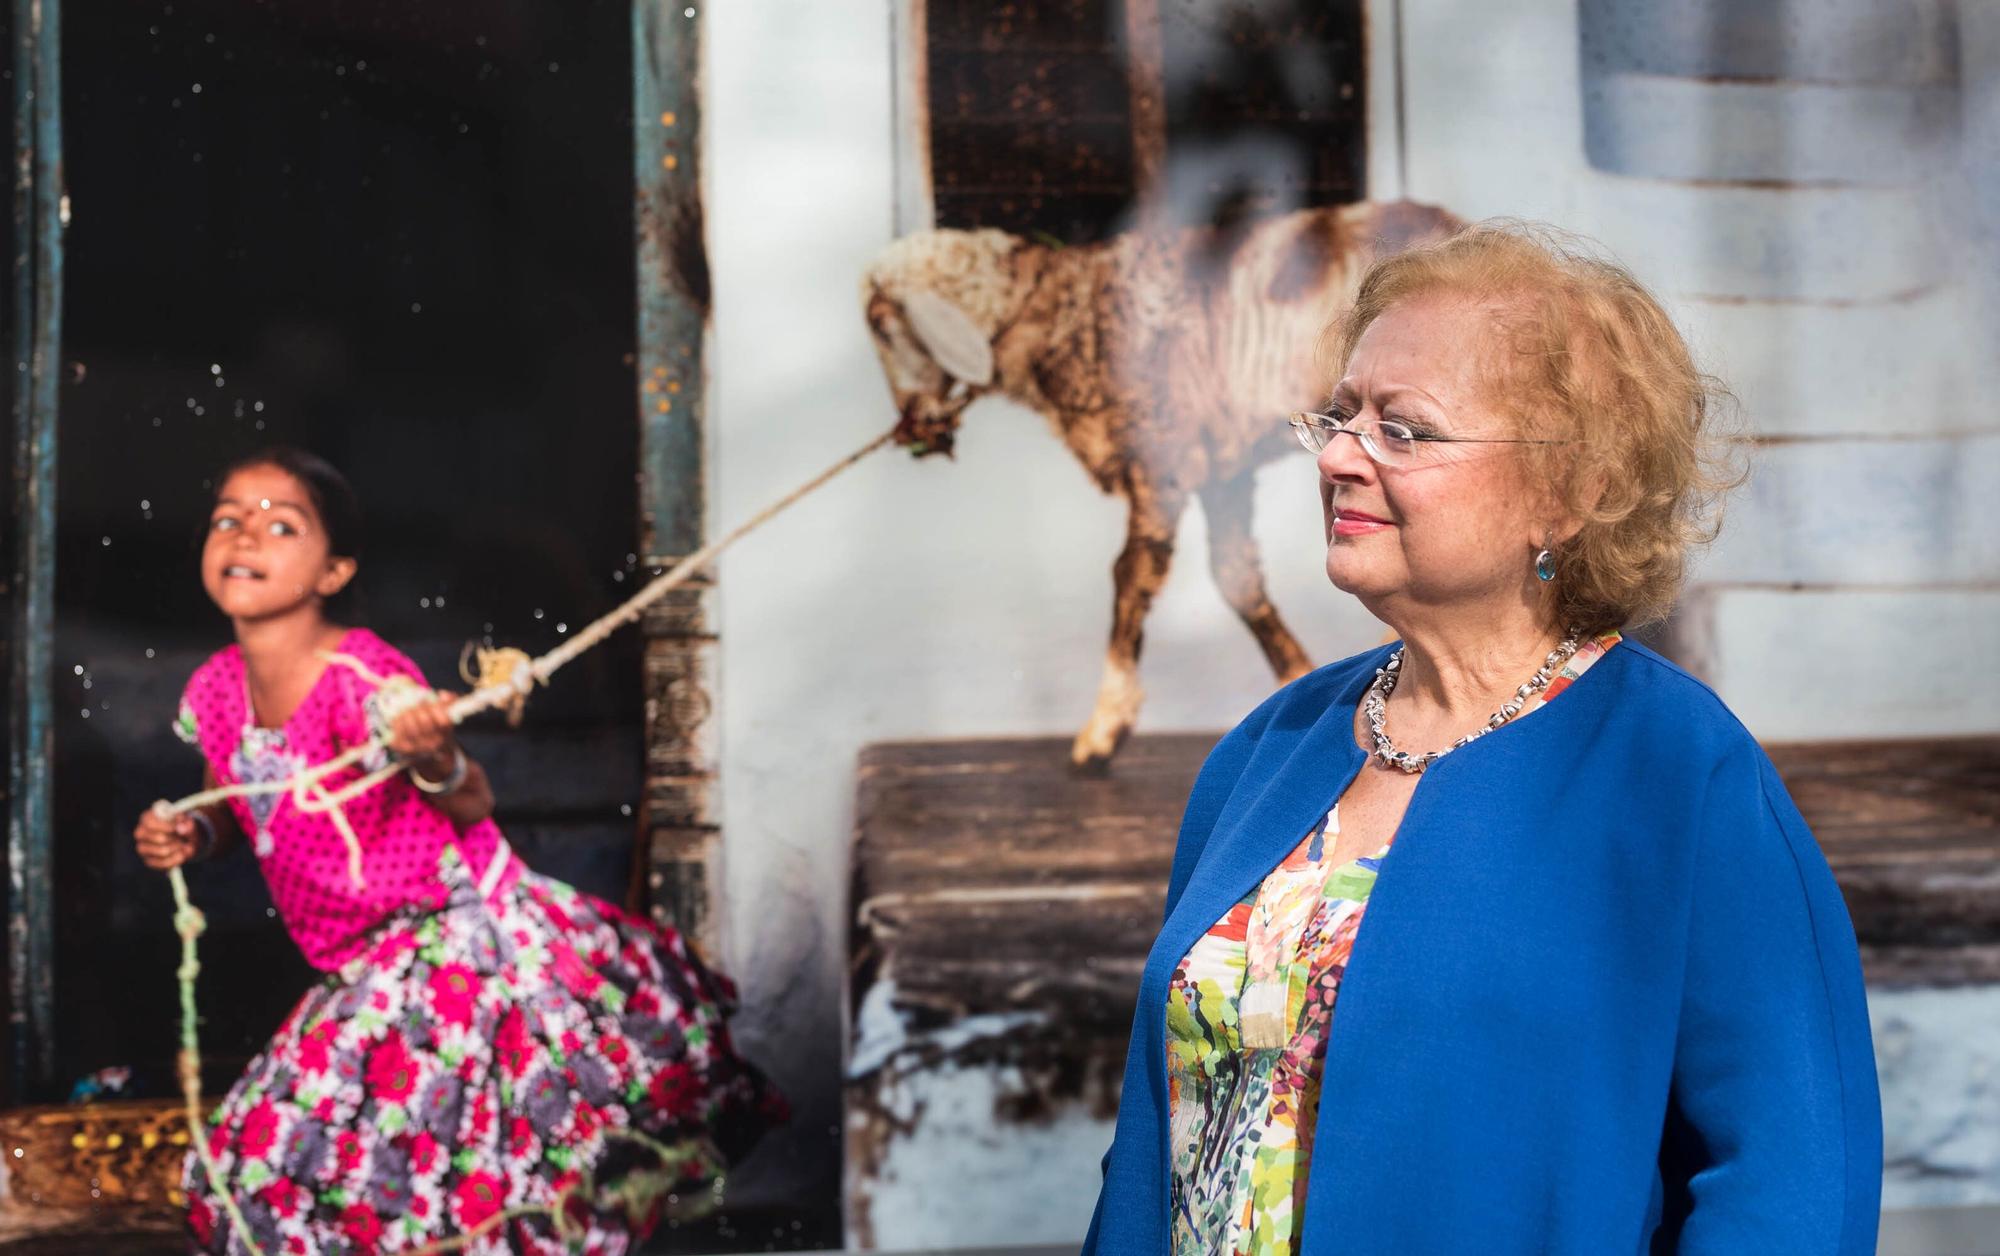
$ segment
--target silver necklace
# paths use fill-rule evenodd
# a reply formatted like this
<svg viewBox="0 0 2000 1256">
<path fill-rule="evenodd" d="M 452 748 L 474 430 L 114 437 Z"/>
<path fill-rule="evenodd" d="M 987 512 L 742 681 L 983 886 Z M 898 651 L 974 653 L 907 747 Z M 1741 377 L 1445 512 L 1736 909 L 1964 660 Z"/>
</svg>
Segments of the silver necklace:
<svg viewBox="0 0 2000 1256">
<path fill-rule="evenodd" d="M 1492 715 L 1484 726 L 1462 737 L 1444 749 L 1412 755 L 1396 747 L 1385 729 L 1385 702 L 1397 683 L 1405 649 L 1400 646 L 1376 673 L 1364 700 L 1364 709 L 1374 744 L 1373 754 L 1386 765 L 1395 767 L 1409 774 L 1421 774 L 1432 762 L 1505 724 L 1515 716 L 1529 699 L 1546 689 L 1558 671 L 1578 650 L 1582 634 L 1572 628 L 1563 641 L 1548 655 L 1542 668 L 1516 691 L 1516 695 Z"/>
</svg>

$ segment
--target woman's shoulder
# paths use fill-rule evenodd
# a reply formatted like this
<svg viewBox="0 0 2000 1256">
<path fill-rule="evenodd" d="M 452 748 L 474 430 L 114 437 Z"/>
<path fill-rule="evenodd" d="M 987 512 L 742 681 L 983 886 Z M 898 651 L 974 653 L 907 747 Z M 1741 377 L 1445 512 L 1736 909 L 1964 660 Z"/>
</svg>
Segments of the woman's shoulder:
<svg viewBox="0 0 2000 1256">
<path fill-rule="evenodd" d="M 1762 744 L 1711 685 L 1683 665 L 1628 637 L 1612 649 L 1556 702 L 1593 704 L 1590 738 L 1622 763 L 1643 763 L 1646 774 L 1659 783 L 1675 782 L 1686 789 L 1725 778 L 1757 781 L 1757 793 L 1776 796 L 1785 790 Z"/>
<path fill-rule="evenodd" d="M 1755 737 L 1708 683 L 1647 645 L 1625 636 L 1554 701 L 1558 707 L 1572 711 L 1591 708 L 1599 735 L 1617 731 L 1648 744 L 1651 757 L 1681 756 L 1710 764 L 1740 755 L 1763 757 Z M 1401 643 L 1391 641 L 1320 667 L 1274 691 L 1232 730 L 1231 737 L 1258 739 L 1267 733 L 1304 732 L 1332 707 L 1357 703 L 1368 681 Z"/>
<path fill-rule="evenodd" d="M 1619 687 L 1606 689 L 1625 724 L 1617 729 L 1625 763 L 1643 765 L 1645 795 L 1656 804 L 1629 808 L 1626 814 L 1651 814 L 1663 820 L 1683 818 L 1688 812 L 1671 804 L 1678 798 L 1697 808 L 1698 823 L 1717 836 L 1688 867 L 1702 876 L 1702 859 L 1727 865 L 1726 876 L 1767 886 L 1772 894 L 1796 892 L 1800 877 L 1807 877 L 1815 911 L 1840 914 L 1840 895 L 1809 824 L 1765 748 L 1711 686 L 1671 660 L 1629 639 L 1607 655 L 1601 666 L 1623 653 Z"/>
<path fill-rule="evenodd" d="M 1679 740 L 1722 749 L 1757 745 L 1755 738 L 1709 683 L 1644 643 L 1626 637 L 1604 655 L 1588 674 L 1602 673 L 1607 704 L 1619 715 L 1665 733 L 1676 732 Z"/>
</svg>

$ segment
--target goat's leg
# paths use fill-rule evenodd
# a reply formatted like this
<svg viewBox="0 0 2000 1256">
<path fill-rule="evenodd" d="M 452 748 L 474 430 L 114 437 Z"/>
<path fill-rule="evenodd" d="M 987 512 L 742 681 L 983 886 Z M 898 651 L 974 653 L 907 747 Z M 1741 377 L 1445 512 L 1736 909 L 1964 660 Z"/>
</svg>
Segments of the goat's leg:
<svg viewBox="0 0 2000 1256">
<path fill-rule="evenodd" d="M 1312 663 L 1269 599 L 1252 528 L 1253 471 L 1245 471 L 1232 480 L 1207 484 L 1199 492 L 1208 523 L 1210 568 L 1220 592 L 1254 635 L 1275 675 L 1284 683 L 1310 672 Z"/>
<path fill-rule="evenodd" d="M 1126 542 L 1114 564 L 1115 592 L 1113 622 L 1104 672 L 1092 716 L 1073 741 L 1072 762 L 1078 770 L 1089 773 L 1104 771 L 1118 747 L 1133 728 L 1144 695 L 1137 676 L 1145 618 L 1171 567 L 1175 533 L 1186 498 L 1178 492 L 1169 495 L 1145 482 L 1131 482 L 1125 487 L 1130 509 Z"/>
</svg>

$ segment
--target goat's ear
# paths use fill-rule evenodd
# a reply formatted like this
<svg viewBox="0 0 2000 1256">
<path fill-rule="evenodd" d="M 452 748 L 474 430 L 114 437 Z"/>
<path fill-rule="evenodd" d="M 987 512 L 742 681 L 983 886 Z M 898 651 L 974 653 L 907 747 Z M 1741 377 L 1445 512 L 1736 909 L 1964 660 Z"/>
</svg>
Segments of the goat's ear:
<svg viewBox="0 0 2000 1256">
<path fill-rule="evenodd" d="M 946 299 L 926 290 L 919 289 L 908 294 L 902 302 L 904 313 L 913 334 L 932 359 L 951 376 L 975 387 L 991 385 L 994 373 L 992 344 L 962 309 Z"/>
<path fill-rule="evenodd" d="M 886 340 L 891 316 L 897 311 L 897 305 L 877 288 L 871 286 L 868 291 L 865 307 L 865 318 L 872 334 L 879 340 Z"/>
</svg>

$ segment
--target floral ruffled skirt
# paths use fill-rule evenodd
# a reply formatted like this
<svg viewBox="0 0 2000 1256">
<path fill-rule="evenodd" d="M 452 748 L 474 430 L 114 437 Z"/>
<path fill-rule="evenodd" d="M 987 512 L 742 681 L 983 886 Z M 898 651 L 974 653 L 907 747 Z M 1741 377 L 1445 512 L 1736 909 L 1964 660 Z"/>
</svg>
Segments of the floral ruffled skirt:
<svg viewBox="0 0 2000 1256">
<path fill-rule="evenodd" d="M 378 931 L 365 954 L 310 991 L 212 1115 L 207 1141 L 253 1240 L 263 1252 L 327 1256 L 398 1251 L 478 1232 L 464 1252 L 620 1254 L 635 1246 L 668 1207 L 701 1192 L 770 1125 L 785 1118 L 785 1100 L 731 1048 L 725 1020 L 736 1004 L 732 984 L 694 959 L 676 931 L 653 926 L 555 881 L 527 872 L 483 902 L 455 851 L 446 850 L 439 871 L 451 894 L 443 910 L 400 914 Z M 247 1252 L 197 1157 L 190 1155 L 185 1175 L 193 1251 Z"/>
</svg>

